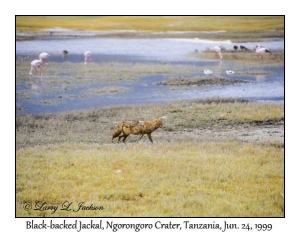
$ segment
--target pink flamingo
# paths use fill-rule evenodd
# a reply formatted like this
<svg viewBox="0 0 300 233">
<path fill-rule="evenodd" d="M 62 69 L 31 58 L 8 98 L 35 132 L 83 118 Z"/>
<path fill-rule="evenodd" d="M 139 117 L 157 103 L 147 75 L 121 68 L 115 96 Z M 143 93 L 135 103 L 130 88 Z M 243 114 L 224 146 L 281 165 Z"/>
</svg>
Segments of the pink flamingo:
<svg viewBox="0 0 300 233">
<path fill-rule="evenodd" d="M 50 55 L 48 53 L 44 52 L 40 54 L 39 57 L 39 58 L 42 63 L 43 64 L 47 65 L 48 57 L 49 59 Z"/>
<path fill-rule="evenodd" d="M 39 55 L 39 60 L 33 60 L 31 63 L 31 69 L 29 73 L 29 76 L 32 77 L 33 73 L 32 73 L 33 71 L 37 72 L 39 71 L 41 76 L 42 72 L 42 69 L 44 64 L 47 65 L 48 57 L 49 59 L 50 55 L 48 53 L 44 52 L 40 54 Z"/>
<path fill-rule="evenodd" d="M 50 56 L 48 53 L 44 52 L 40 54 L 39 55 L 39 59 L 41 63 L 40 71 L 40 75 L 41 74 L 43 67 L 43 66 L 48 64 L 47 61 L 48 63 L 48 59 Z"/>
<path fill-rule="evenodd" d="M 257 54 L 261 54 L 262 55 L 261 60 L 263 60 L 263 54 L 266 52 L 271 53 L 273 53 L 266 48 L 260 46 L 262 45 L 257 44 L 256 47 L 256 52 Z"/>
<path fill-rule="evenodd" d="M 33 60 L 31 63 L 31 69 L 29 73 L 30 78 L 32 77 L 33 73 L 32 73 L 33 71 L 38 72 L 39 70 L 41 75 L 42 65 L 42 64 L 41 60 Z"/>
<path fill-rule="evenodd" d="M 215 46 L 214 49 L 216 53 L 216 57 L 218 53 L 219 56 L 221 60 L 222 59 L 221 48 L 219 46 Z"/>
<path fill-rule="evenodd" d="M 85 63 L 86 65 L 89 61 L 90 63 L 92 59 L 92 55 L 90 51 L 86 51 L 84 54 L 85 59 Z"/>
</svg>

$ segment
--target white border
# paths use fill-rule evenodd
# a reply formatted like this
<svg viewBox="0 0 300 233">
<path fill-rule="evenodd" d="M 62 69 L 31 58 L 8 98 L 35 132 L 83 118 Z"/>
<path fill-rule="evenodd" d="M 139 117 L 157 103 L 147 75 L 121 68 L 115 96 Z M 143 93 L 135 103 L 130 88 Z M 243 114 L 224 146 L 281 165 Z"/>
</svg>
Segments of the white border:
<svg viewBox="0 0 300 233">
<path fill-rule="evenodd" d="M 15 89 L 14 76 L 15 66 L 14 62 L 15 37 L 15 15 L 52 14 L 84 15 L 89 14 L 125 15 L 129 14 L 174 15 L 178 14 L 185 15 L 244 15 L 248 14 L 265 15 L 286 15 L 286 74 L 285 78 L 286 86 L 285 98 L 286 114 L 286 133 L 285 137 L 286 143 L 286 175 L 285 196 L 286 218 L 278 219 L 228 219 L 237 223 L 249 222 L 254 224 L 258 222 L 274 224 L 272 232 L 297 232 L 298 228 L 299 204 L 299 191 L 297 190 L 299 173 L 299 141 L 298 131 L 299 127 L 298 101 L 299 67 L 298 49 L 299 45 L 299 11 L 295 1 L 287 2 L 288 1 L 252 0 L 247 2 L 235 0 L 228 1 L 212 0 L 208 1 L 190 0 L 181 1 L 161 0 L 144 1 L 140 0 L 124 1 L 118 1 L 114 0 L 106 1 L 58 0 L 46 1 L 29 0 L 25 1 L 17 0 L 3 3 L 1 7 L 1 23 L 2 27 L 1 48 L 2 56 L 0 56 L 2 67 L 1 103 L 2 108 L 1 121 L 1 145 L 5 146 L 1 154 L 2 159 L 1 164 L 2 191 L 1 196 L 1 232 L 26 232 L 25 227 L 25 219 L 15 219 L 15 176 L 14 172 L 15 166 L 15 114 Z M 139 219 L 120 219 L 121 222 L 136 223 Z M 214 219 L 198 219 L 204 222 L 210 222 Z M 175 222 L 182 222 L 182 219 L 170 219 Z M 153 222 L 157 219 L 142 220 Z M 63 221 L 63 219 L 55 219 L 55 221 Z M 223 219 L 216 219 L 217 223 Z M 36 233 L 45 231 L 32 231 Z M 70 231 L 56 231 L 60 232 L 72 232 Z M 89 219 L 81 219 L 87 221 Z"/>
</svg>

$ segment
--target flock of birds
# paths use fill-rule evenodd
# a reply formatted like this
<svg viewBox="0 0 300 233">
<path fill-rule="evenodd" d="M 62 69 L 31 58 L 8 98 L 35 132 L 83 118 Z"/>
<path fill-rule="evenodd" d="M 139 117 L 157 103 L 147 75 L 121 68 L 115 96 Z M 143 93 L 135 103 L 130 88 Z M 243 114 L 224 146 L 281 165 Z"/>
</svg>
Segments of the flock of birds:
<svg viewBox="0 0 300 233">
<path fill-rule="evenodd" d="M 208 75 L 213 74 L 213 71 L 208 69 L 204 69 L 204 74 Z M 226 74 L 231 75 L 235 73 L 233 70 L 226 70 Z"/>
<path fill-rule="evenodd" d="M 272 53 L 271 51 L 264 47 L 263 47 L 259 44 L 257 44 L 255 48 L 255 50 L 256 54 L 261 55 L 261 59 L 263 60 L 263 55 L 266 51 L 268 53 Z M 216 57 L 218 55 L 221 60 L 223 57 L 221 51 L 224 50 L 224 47 L 220 46 L 215 46 L 214 49 Z M 204 69 L 204 74 L 208 75 L 213 74 L 213 71 L 208 69 Z M 231 75 L 235 73 L 234 71 L 230 70 L 226 70 L 226 74 Z M 249 49 L 244 46 L 240 45 L 240 49 L 243 50 L 247 51 L 251 49 Z M 234 50 L 238 50 L 238 46 L 234 45 L 236 46 L 233 46 Z M 197 49 L 196 51 L 198 51 Z"/>
<path fill-rule="evenodd" d="M 264 47 L 259 44 L 257 44 L 255 48 L 255 50 L 256 54 L 261 55 L 261 59 L 263 60 L 263 55 L 266 51 L 268 53 L 272 53 L 271 51 Z M 222 55 L 221 51 L 225 49 L 221 46 L 215 46 L 214 49 L 216 56 L 219 55 L 220 60 L 221 59 L 223 58 Z M 249 49 L 244 46 L 241 45 L 239 49 L 247 51 L 251 49 Z M 233 45 L 234 50 L 237 50 L 238 48 L 239 47 L 235 45 L 234 47 Z"/>
<path fill-rule="evenodd" d="M 31 63 L 31 68 L 29 74 L 30 78 L 31 77 L 33 76 L 33 72 L 40 73 L 41 76 L 42 74 L 42 70 L 44 65 L 47 65 L 48 59 L 50 56 L 50 54 L 44 52 L 40 54 L 39 55 L 39 59 L 33 60 Z M 90 51 L 86 51 L 84 54 L 84 58 L 85 64 L 86 64 L 92 61 L 92 55 Z M 67 50 L 63 50 L 63 57 L 66 58 L 68 57 L 68 52 Z"/>
<path fill-rule="evenodd" d="M 42 70 L 44 65 L 47 65 L 47 61 L 50 56 L 48 53 L 44 52 L 39 55 L 39 59 L 37 60 L 33 60 L 31 63 L 31 68 L 29 74 L 30 77 L 32 77 L 34 72 L 42 74 Z M 261 55 L 261 59 L 263 60 L 263 55 L 265 52 L 270 53 L 272 52 L 266 48 L 261 46 L 262 45 L 257 44 L 255 50 L 256 54 Z M 85 64 L 86 64 L 92 61 L 92 55 L 90 51 L 86 51 L 84 54 L 84 60 Z M 223 57 L 221 52 L 224 48 L 220 46 L 215 46 L 214 49 L 216 56 L 218 55 L 221 60 Z M 204 69 L 204 74 L 209 75 L 213 73 L 213 71 L 208 69 Z M 63 52 L 63 56 L 64 58 L 68 57 L 68 52 L 69 51 L 65 50 Z M 226 74 L 230 75 L 235 73 L 234 71 L 230 70 L 226 70 Z M 239 49 L 247 51 L 250 50 L 244 46 L 241 45 Z M 239 48 L 236 45 L 233 47 L 235 51 Z"/>
</svg>

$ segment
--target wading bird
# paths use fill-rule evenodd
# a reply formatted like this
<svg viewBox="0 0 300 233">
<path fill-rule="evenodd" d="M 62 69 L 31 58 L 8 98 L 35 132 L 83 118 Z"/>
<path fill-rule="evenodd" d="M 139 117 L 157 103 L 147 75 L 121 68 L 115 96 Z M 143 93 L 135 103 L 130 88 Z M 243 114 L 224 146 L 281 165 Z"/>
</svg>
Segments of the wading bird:
<svg viewBox="0 0 300 233">
<path fill-rule="evenodd" d="M 63 58 L 67 58 L 68 56 L 68 51 L 67 50 L 63 50 Z"/>
<path fill-rule="evenodd" d="M 257 44 L 256 47 L 256 52 L 257 54 L 261 54 L 262 55 L 261 60 L 263 60 L 263 55 L 266 51 L 268 53 L 272 53 L 272 52 L 268 50 L 268 49 L 261 46 L 262 45 Z"/>
<path fill-rule="evenodd" d="M 47 65 L 48 59 L 50 56 L 48 53 L 44 52 L 40 54 L 39 57 L 39 58 L 42 63 L 43 66 L 43 64 Z"/>
<path fill-rule="evenodd" d="M 204 74 L 208 75 L 213 73 L 213 71 L 208 69 L 204 69 Z"/>
<path fill-rule="evenodd" d="M 92 59 L 92 55 L 90 51 L 86 51 L 84 54 L 85 59 L 85 63 L 86 65 L 89 61 L 90 63 Z"/>
<path fill-rule="evenodd" d="M 31 63 L 31 69 L 29 73 L 30 78 L 32 77 L 33 73 L 32 73 L 33 71 L 37 72 L 39 71 L 41 75 L 42 65 L 42 64 L 41 60 L 33 60 Z"/>
<path fill-rule="evenodd" d="M 217 53 L 219 55 L 220 59 L 222 59 L 221 48 L 219 46 L 215 46 L 214 49 L 216 53 L 215 53 L 217 57 Z"/>
<path fill-rule="evenodd" d="M 39 55 L 39 60 L 36 60 L 32 61 L 31 66 L 31 71 L 32 69 L 32 63 L 37 64 L 39 64 L 35 66 L 35 65 L 33 66 L 37 68 L 33 69 L 33 70 L 39 71 L 38 70 L 40 71 L 40 76 L 42 73 L 42 69 L 44 65 L 47 65 L 48 59 L 51 56 L 48 53 L 44 52 L 40 54 Z M 29 73 L 31 73 L 30 77 L 32 77 L 32 71 Z"/>
<path fill-rule="evenodd" d="M 236 73 L 234 71 L 230 70 L 226 70 L 226 74 L 230 75 Z"/>
</svg>

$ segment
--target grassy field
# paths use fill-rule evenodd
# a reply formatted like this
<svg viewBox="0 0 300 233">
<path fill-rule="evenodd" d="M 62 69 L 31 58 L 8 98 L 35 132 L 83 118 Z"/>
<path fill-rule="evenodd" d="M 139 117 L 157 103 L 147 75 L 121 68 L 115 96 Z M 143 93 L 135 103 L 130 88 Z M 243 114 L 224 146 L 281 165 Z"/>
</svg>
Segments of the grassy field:
<svg viewBox="0 0 300 233">
<path fill-rule="evenodd" d="M 231 100 L 212 99 L 204 101 L 183 101 L 164 104 L 156 104 L 103 108 L 54 114 L 32 115 L 16 115 L 17 144 L 16 163 L 16 206 L 17 216 L 215 216 L 284 216 L 284 183 L 283 104 L 263 104 Z M 149 120 L 162 115 L 166 129 L 156 131 L 152 134 L 154 145 L 145 137 L 142 142 L 137 143 L 138 136 L 129 136 L 127 144 L 111 142 L 111 136 L 118 123 L 124 120 Z M 77 212 L 61 210 L 61 206 L 65 201 L 72 202 L 71 208 L 77 210 L 79 202 L 84 202 L 88 206 L 103 206 L 104 210 L 81 210 Z M 45 202 L 49 209 L 41 211 L 33 208 L 41 206 L 40 202 Z M 28 203 L 32 203 L 32 210 L 26 210 Z M 58 206 L 57 211 L 50 210 L 50 206 Z"/>
<path fill-rule="evenodd" d="M 212 142 L 186 143 L 166 144 L 158 143 L 154 145 L 143 144 L 119 145 L 76 145 L 68 144 L 52 146 L 44 146 L 23 150 L 17 150 L 17 216 L 225 216 L 269 216 L 283 216 L 283 149 L 269 146 L 258 146 L 250 143 L 224 142 L 216 143 Z M 39 201 L 45 202 L 49 205 L 58 205 L 61 209 L 61 204 L 66 201 L 73 202 L 75 207 L 80 202 L 85 201 L 87 205 L 104 206 L 104 211 L 88 211 L 70 212 L 59 210 L 52 214 L 50 210 L 44 211 L 31 210 L 26 212 L 23 208 L 24 203 L 35 203 Z"/>
<path fill-rule="evenodd" d="M 155 31 L 159 31 L 163 32 L 168 31 L 215 31 L 222 30 L 234 32 L 257 31 L 280 30 L 284 29 L 284 16 L 229 16 L 164 16 L 84 16 L 16 16 L 16 31 L 38 31 L 46 29 L 58 27 L 68 29 L 91 30 L 102 30 L 106 31 L 113 30 L 132 30 Z"/>
<path fill-rule="evenodd" d="M 213 40 L 230 40 L 233 42 L 263 41 L 269 38 L 284 38 L 284 16 L 16 16 L 16 41 L 50 38 L 63 38 L 74 35 L 72 31 L 65 31 L 61 35 L 58 28 L 76 30 L 76 38 L 88 36 L 83 31 L 93 31 L 91 37 L 136 38 L 197 38 Z"/>
</svg>

